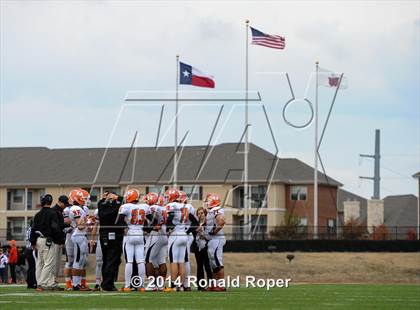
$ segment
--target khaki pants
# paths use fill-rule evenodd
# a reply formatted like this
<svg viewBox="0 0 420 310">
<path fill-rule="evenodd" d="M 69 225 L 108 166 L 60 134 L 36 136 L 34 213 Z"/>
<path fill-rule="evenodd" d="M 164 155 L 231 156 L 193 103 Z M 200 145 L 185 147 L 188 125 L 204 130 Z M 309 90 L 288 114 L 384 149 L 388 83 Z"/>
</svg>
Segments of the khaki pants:
<svg viewBox="0 0 420 310">
<path fill-rule="evenodd" d="M 36 244 L 37 245 L 38 255 L 36 265 L 36 278 L 38 286 L 45 288 L 51 288 L 56 286 L 55 279 L 56 256 L 57 250 L 58 245 L 53 243 L 49 248 L 46 244 L 46 239 L 39 237 Z"/>
<path fill-rule="evenodd" d="M 56 254 L 55 258 L 56 262 L 55 271 L 55 278 L 57 279 L 60 275 L 61 258 L 62 252 L 62 245 L 56 245 Z"/>
</svg>

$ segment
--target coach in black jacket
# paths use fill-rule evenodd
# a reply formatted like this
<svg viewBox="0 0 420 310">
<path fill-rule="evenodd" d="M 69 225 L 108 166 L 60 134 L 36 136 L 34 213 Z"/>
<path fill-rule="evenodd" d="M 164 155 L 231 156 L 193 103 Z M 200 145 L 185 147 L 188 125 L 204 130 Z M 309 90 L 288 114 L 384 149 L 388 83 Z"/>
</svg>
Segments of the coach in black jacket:
<svg viewBox="0 0 420 310">
<path fill-rule="evenodd" d="M 63 289 L 58 287 L 55 277 L 55 269 L 56 261 L 55 257 L 57 244 L 61 241 L 61 232 L 59 228 L 58 218 L 56 212 L 51 207 L 53 199 L 52 195 L 47 194 L 41 197 L 41 210 L 35 215 L 30 235 L 30 241 L 34 250 L 37 250 L 36 275 L 37 284 L 38 284 L 37 290 L 61 290 Z"/>
<path fill-rule="evenodd" d="M 66 236 L 64 230 L 67 225 L 65 225 L 64 220 L 63 211 L 66 207 L 70 206 L 68 199 L 68 197 L 64 195 L 61 195 L 58 199 L 58 201 L 52 209 L 56 212 L 58 221 L 58 226 L 61 233 L 57 238 L 57 244 L 55 257 L 56 261 L 55 276 L 57 278 L 59 277 L 60 271 L 62 252 L 62 248 L 65 243 L 65 240 Z"/>
<path fill-rule="evenodd" d="M 122 204 L 124 198 L 114 193 L 105 192 L 102 198 L 98 203 L 98 213 L 100 229 L 99 228 L 100 241 L 103 255 L 102 278 L 101 288 L 106 291 L 113 291 L 117 290 L 114 283 L 118 274 L 118 269 L 121 262 L 122 247 L 124 232 L 124 227 L 119 227 L 116 223 L 118 216 L 119 208 Z"/>
</svg>

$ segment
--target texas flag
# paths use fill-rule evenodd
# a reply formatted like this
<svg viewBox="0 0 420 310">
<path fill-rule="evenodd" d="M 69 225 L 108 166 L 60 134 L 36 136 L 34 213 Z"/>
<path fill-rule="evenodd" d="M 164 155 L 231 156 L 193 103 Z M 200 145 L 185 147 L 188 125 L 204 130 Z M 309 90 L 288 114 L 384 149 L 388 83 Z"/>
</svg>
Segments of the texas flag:
<svg viewBox="0 0 420 310">
<path fill-rule="evenodd" d="M 215 88 L 215 82 L 213 76 L 203 73 L 190 65 L 180 62 L 180 77 L 179 81 L 180 84 L 196 86 L 200 87 Z"/>
</svg>

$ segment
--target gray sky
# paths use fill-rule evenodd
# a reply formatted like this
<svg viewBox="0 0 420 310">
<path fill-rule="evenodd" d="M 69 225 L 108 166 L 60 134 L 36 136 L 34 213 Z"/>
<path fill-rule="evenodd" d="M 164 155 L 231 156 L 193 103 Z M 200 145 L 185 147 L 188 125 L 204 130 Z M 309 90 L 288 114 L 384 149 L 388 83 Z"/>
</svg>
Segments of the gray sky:
<svg viewBox="0 0 420 310">
<path fill-rule="evenodd" d="M 260 91 L 274 131 L 281 157 L 296 157 L 313 166 L 313 125 L 300 131 L 287 126 L 281 116 L 283 105 L 291 97 L 282 71 L 289 73 L 297 99 L 307 95 L 310 100 L 314 100 L 314 83 L 310 77 L 317 59 L 323 68 L 346 73 L 350 87 L 340 92 L 320 151 L 328 174 L 345 184 L 345 188 L 369 198 L 372 194 L 372 183 L 358 181 L 358 176 L 373 174 L 373 164 L 369 159 L 359 163 L 358 153 L 373 153 L 374 129 L 382 130 L 382 195 L 417 193 L 416 181 L 410 176 L 420 170 L 419 44 L 420 10 L 418 1 L 395 2 L 391 1 L 305 2 L 226 2 L 46 1 L 1 1 L 1 67 L 0 146 L 45 146 L 53 148 L 75 147 L 128 146 L 136 129 L 140 132 L 139 146 L 154 145 L 161 106 L 142 105 L 124 107 L 112 138 L 111 133 L 127 90 L 173 90 L 175 86 L 175 55 L 179 52 L 183 61 L 213 75 L 216 80 L 216 91 L 243 91 L 244 84 L 245 19 L 250 19 L 252 26 L 267 33 L 285 35 L 287 48 L 282 51 L 249 45 L 250 89 Z M 183 106 L 180 121 L 180 137 L 189 131 L 186 145 L 206 144 L 220 106 L 215 103 Z M 243 129 L 243 105 L 225 104 L 216 142 L 238 141 Z M 251 141 L 273 152 L 274 147 L 260 106 L 250 106 Z M 162 144 L 171 146 L 173 139 L 171 123 L 173 103 L 165 107 Z M 320 91 L 320 124 L 325 119 L 333 91 L 323 87 Z M 308 120 L 308 108 L 301 103 L 290 107 L 290 118 L 297 122 Z M 182 85 L 181 90 L 201 90 Z"/>
</svg>

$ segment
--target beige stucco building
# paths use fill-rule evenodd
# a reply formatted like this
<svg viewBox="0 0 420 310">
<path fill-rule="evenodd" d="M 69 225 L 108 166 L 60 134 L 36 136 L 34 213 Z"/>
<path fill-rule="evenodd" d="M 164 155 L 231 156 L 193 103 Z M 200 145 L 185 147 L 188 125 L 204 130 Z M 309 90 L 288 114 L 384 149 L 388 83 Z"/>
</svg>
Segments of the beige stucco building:
<svg viewBox="0 0 420 310">
<path fill-rule="evenodd" d="M 162 192 L 173 184 L 170 148 L 140 148 L 133 154 L 132 150 L 126 148 L 108 149 L 64 149 L 53 150 L 45 148 L 0 148 L 0 241 L 7 239 L 23 240 L 26 229 L 31 219 L 37 211 L 40 196 L 45 193 L 52 194 L 55 200 L 62 194 L 67 195 L 74 188 L 91 189 L 92 211 L 101 195 L 106 189 L 122 194 L 130 187 L 138 188 L 143 195 L 149 191 Z M 223 200 L 227 225 L 224 231 L 229 239 L 243 238 L 244 224 L 248 223 L 254 238 L 268 238 L 271 230 L 282 224 L 286 210 L 292 207 L 301 219 L 302 225 L 312 226 L 313 168 L 296 159 L 281 159 L 251 143 L 249 158 L 250 208 L 248 212 L 250 223 L 244 217 L 244 193 L 242 179 L 243 153 L 239 152 L 237 144 L 229 143 L 215 146 L 210 153 L 205 146 L 185 147 L 179 159 L 177 186 L 189 194 L 192 205 L 196 208 L 202 205 L 202 199 L 208 193 L 218 193 Z M 339 182 L 320 174 L 319 224 L 334 227 L 336 223 L 336 195 Z"/>
</svg>

